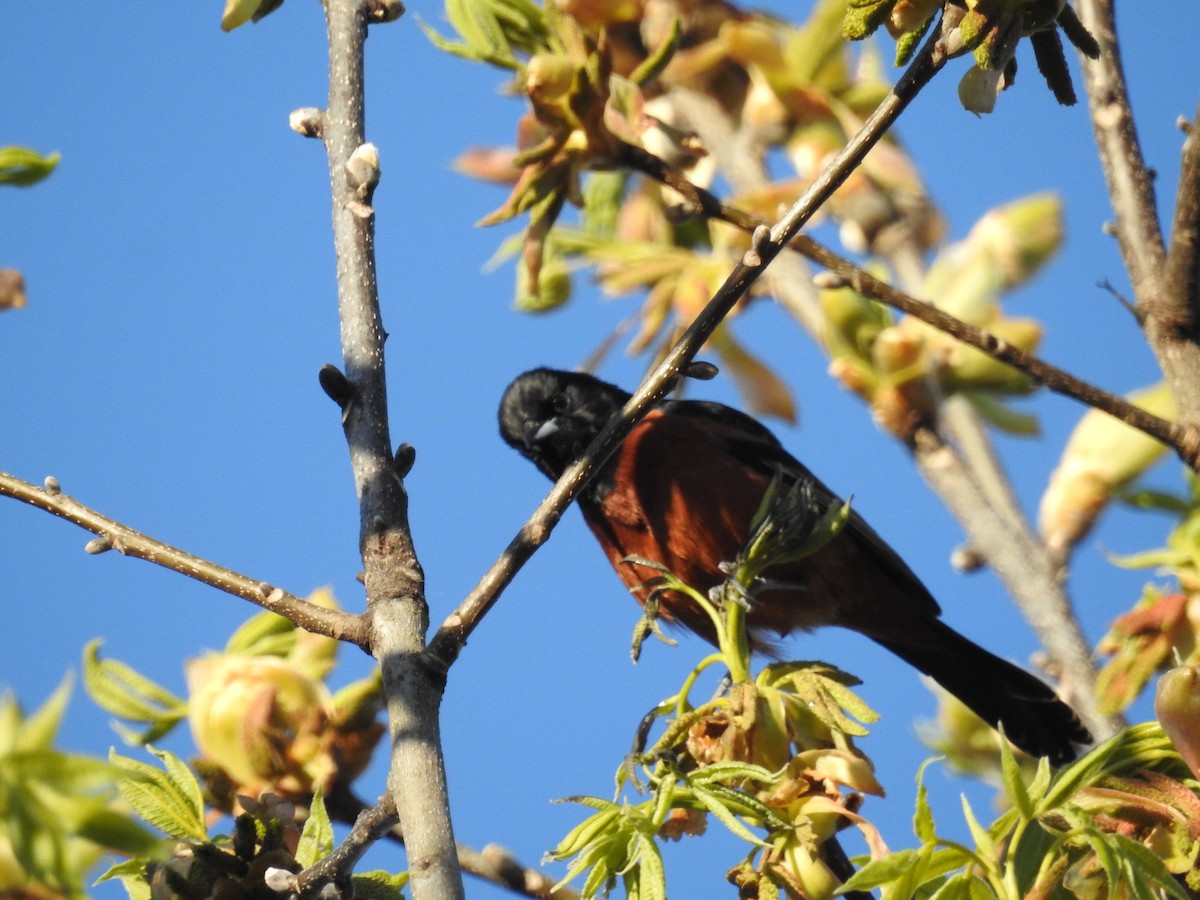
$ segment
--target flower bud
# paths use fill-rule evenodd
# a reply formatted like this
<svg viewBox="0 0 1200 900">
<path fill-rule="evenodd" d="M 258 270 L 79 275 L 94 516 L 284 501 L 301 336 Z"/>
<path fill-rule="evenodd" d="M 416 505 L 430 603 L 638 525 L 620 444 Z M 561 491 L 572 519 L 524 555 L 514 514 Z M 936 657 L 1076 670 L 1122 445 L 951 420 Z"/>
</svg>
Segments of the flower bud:
<svg viewBox="0 0 1200 900">
<path fill-rule="evenodd" d="M 1059 465 L 1052 474 L 1040 504 L 1038 520 L 1041 533 L 1052 553 L 1064 558 L 1071 548 L 1089 532 L 1116 491 L 1141 474 L 1163 455 L 1165 447 L 1152 438 L 1099 410 L 1089 410 L 1080 420 L 1065 447 Z M 1169 418 L 1175 417 L 1174 401 L 1166 384 L 1131 393 L 1128 399 L 1142 409 Z"/>
<path fill-rule="evenodd" d="M 327 747 L 332 736 L 328 727 L 332 712 L 332 698 L 323 684 L 280 657 L 213 654 L 189 661 L 186 672 L 190 695 L 188 717 L 196 744 L 205 758 L 219 766 L 238 786 L 237 792 L 256 796 L 267 789 L 286 797 L 307 796 L 333 774 L 334 764 Z"/>
</svg>

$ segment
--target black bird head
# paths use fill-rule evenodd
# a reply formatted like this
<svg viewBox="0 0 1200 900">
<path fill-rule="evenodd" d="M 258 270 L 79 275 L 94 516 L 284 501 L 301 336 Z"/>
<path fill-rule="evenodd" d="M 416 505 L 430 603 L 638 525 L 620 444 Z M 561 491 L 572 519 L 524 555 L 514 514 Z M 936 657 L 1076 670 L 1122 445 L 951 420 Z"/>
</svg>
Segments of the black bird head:
<svg viewBox="0 0 1200 900">
<path fill-rule="evenodd" d="M 504 394 L 499 409 L 500 432 L 504 440 L 532 462 L 552 480 L 557 480 L 568 466 L 577 459 L 613 416 L 619 412 L 631 394 L 587 374 L 540 368 L 522 374 L 509 385 Z"/>
</svg>

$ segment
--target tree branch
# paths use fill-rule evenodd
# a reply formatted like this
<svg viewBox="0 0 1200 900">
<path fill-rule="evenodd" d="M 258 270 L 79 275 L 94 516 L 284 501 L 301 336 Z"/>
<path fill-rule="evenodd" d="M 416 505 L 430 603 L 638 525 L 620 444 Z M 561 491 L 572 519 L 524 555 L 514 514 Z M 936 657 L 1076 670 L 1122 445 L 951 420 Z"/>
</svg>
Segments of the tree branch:
<svg viewBox="0 0 1200 900">
<path fill-rule="evenodd" d="M 1122 67 L 1112 0 L 1083 0 L 1079 5 L 1080 19 L 1098 41 L 1102 51 L 1096 60 L 1082 60 L 1095 136 L 1116 220 L 1116 235 L 1133 288 L 1134 298 L 1144 332 L 1175 397 L 1181 423 L 1200 424 L 1200 318 L 1197 296 L 1173 289 L 1186 284 L 1186 280 L 1170 279 L 1167 274 L 1168 261 L 1158 217 L 1152 174 L 1142 155 Z M 1193 154 L 1185 153 L 1185 176 L 1195 179 L 1195 166 L 1187 163 Z M 1181 180 L 1181 198 L 1196 190 Z M 1188 221 L 1187 209 L 1175 211 Z"/>
<path fill-rule="evenodd" d="M 553 890 L 555 882 L 537 869 L 523 866 L 506 850 L 496 845 L 487 845 L 481 851 L 460 844 L 457 849 L 458 862 L 463 872 L 520 895 L 545 900 L 579 900 L 579 893 L 566 886 Z M 366 840 L 373 841 L 385 838 L 404 846 L 404 836 L 401 828 L 395 824 L 395 806 L 390 795 L 383 796 L 376 807 L 369 807 L 347 787 L 341 785 L 326 798 L 327 810 L 332 820 L 352 824 L 359 830 L 364 813 L 370 813 L 370 821 L 377 821 L 382 826 L 388 815 L 392 825 L 383 828 L 373 827 L 362 832 Z"/>
<path fill-rule="evenodd" d="M 1093 688 L 1095 673 L 1088 644 L 1059 577 L 1058 568 L 1035 535 L 1016 500 L 991 443 L 975 412 L 962 398 L 950 397 L 940 406 L 936 423 L 928 423 L 909 447 L 918 470 L 959 523 L 973 548 L 981 554 L 1005 586 L 1048 654 L 1063 693 L 1081 713 L 1096 736 L 1111 734 L 1112 724 L 1097 713 Z M 725 113 L 694 91 L 674 89 L 671 93 L 690 128 L 698 133 L 737 193 L 747 193 L 766 184 L 766 172 L 749 165 L 744 152 L 735 160 L 726 160 L 737 143 Z M 801 285 L 788 283 L 788 277 L 776 277 L 769 289 L 783 289 L 775 298 L 818 340 L 822 328 L 811 327 L 806 314 L 795 315 L 797 305 L 806 304 Z M 837 261 L 843 281 L 849 271 L 856 277 L 867 273 L 813 241 L 798 236 L 789 246 L 811 253 L 819 250 L 825 258 L 819 264 Z M 696 200 L 704 209 L 729 210 L 712 195 Z M 749 226 L 754 220 L 739 210 L 736 215 Z M 924 312 L 930 305 L 910 298 Z M 952 436 L 949 444 L 940 437 L 943 431 Z M 918 256 L 897 248 L 905 258 Z M 824 316 L 817 307 L 815 314 L 823 324 Z"/>
<path fill-rule="evenodd" d="M 1191 323 L 1193 335 L 1200 312 L 1197 308 L 1200 303 L 1200 130 L 1200 107 L 1191 123 L 1186 125 L 1186 136 L 1182 150 L 1180 174 L 1166 264 L 1164 292 L 1173 308 L 1172 317 L 1178 321 Z"/>
<path fill-rule="evenodd" d="M 44 489 L 0 471 L 0 496 L 8 496 L 64 519 L 98 536 L 88 547 L 89 552 L 97 553 L 112 549 L 125 555 L 150 562 L 246 600 L 282 616 L 307 631 L 356 644 L 365 650 L 368 645 L 367 622 L 362 616 L 324 608 L 262 581 L 256 580 L 152 538 L 100 513 L 62 493 L 55 478 L 47 478 Z"/>
<path fill-rule="evenodd" d="M 1033 538 L 1023 518 L 1016 523 L 991 505 L 951 446 L 932 428 L 918 428 L 913 437 L 912 453 L 923 474 L 964 529 L 972 546 L 982 548 L 990 566 L 995 570 L 1050 657 L 1064 697 L 1076 709 L 1091 732 L 1100 739 L 1113 733 L 1113 723 L 1098 713 L 1094 689 L 1095 673 L 1090 649 L 1069 601 L 1054 578 L 1057 567 L 1042 543 Z"/>
<path fill-rule="evenodd" d="M 902 77 L 856 133 L 773 228 L 756 228 L 753 249 L 745 255 L 703 310 L 635 392 L 619 416 L 613 418 L 579 460 L 569 467 L 491 568 L 439 630 L 428 646 L 432 664 L 445 668 L 452 664 L 469 636 L 533 552 L 545 542 L 564 511 L 635 425 L 686 373 L 691 360 L 735 304 L 804 225 L 860 163 L 922 89 L 942 68 L 946 59 L 935 35 L 927 40 Z"/>
<path fill-rule="evenodd" d="M 398 820 L 397 810 L 391 795 L 384 795 L 376 806 L 363 808 L 357 815 L 350 831 L 339 845 L 327 856 L 308 868 L 294 875 L 290 875 L 289 891 L 303 896 L 315 896 L 327 884 L 331 883 L 342 888 L 338 896 L 353 896 L 345 888 L 349 883 L 354 868 L 365 852 L 392 829 Z"/>
<path fill-rule="evenodd" d="M 412 892 L 415 899 L 453 900 L 464 896 L 456 855 L 441 747 L 439 711 L 444 682 L 420 663 L 428 621 L 423 578 L 410 535 L 403 476 L 407 461 L 397 467 L 389 435 L 384 357 L 385 333 L 381 325 L 375 270 L 373 192 L 379 177 L 377 152 L 365 142 L 363 50 L 369 21 L 381 21 L 398 12 L 397 6 L 359 0 L 325 0 L 329 52 L 329 102 L 319 128 L 329 160 L 342 349 L 346 384 L 338 397 L 359 504 L 360 531 L 372 651 L 382 668 L 391 739 L 390 787 L 406 837 Z"/>
<path fill-rule="evenodd" d="M 1100 44 L 1101 52 L 1095 60 L 1082 59 L 1095 137 L 1117 220 L 1117 236 L 1137 296 L 1149 298 L 1158 292 L 1152 288 L 1161 273 L 1164 259 L 1163 241 L 1158 221 L 1153 182 L 1141 152 L 1122 67 L 1111 0 L 1083 0 L 1078 4 L 1079 18 Z"/>
<path fill-rule="evenodd" d="M 910 315 L 1022 372 L 1047 389 L 1101 410 L 1142 431 L 1174 450 L 1187 465 L 1200 472 L 1200 431 L 1188 425 L 1170 422 L 1140 409 L 1119 396 L 1103 390 L 1010 344 L 993 334 L 965 323 L 928 302 L 916 298 L 880 280 L 807 235 L 798 235 L 789 240 L 788 247 L 837 275 L 856 292 Z M 713 194 L 692 184 L 660 159 L 637 148 L 630 148 L 623 161 L 647 175 L 677 190 L 693 201 L 704 215 L 720 219 L 751 233 L 766 225 L 765 220 L 721 201 Z"/>
</svg>

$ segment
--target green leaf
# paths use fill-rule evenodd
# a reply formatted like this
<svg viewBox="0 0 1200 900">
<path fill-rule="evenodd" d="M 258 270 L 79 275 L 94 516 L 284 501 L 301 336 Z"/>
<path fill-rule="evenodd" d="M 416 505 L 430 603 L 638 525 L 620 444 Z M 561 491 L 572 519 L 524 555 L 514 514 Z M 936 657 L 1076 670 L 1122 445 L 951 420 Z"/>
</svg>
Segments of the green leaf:
<svg viewBox="0 0 1200 900">
<path fill-rule="evenodd" d="M 253 616 L 236 629 L 227 642 L 225 649 L 225 653 L 253 656 L 266 655 L 285 656 L 296 643 L 296 629 L 291 621 L 273 612 L 266 611 Z"/>
<path fill-rule="evenodd" d="M 0 185 L 8 184 L 21 187 L 26 187 L 34 184 L 48 176 L 54 169 L 62 157 L 57 151 L 45 157 L 30 149 L 17 146 L 0 147 Z"/>
<path fill-rule="evenodd" d="M 70 697 L 72 679 L 69 673 L 63 677 L 56 689 L 34 713 L 25 718 L 16 731 L 16 739 L 12 744 L 14 750 L 35 750 L 48 749 L 52 747 Z"/>
<path fill-rule="evenodd" d="M 933 813 L 928 801 L 928 792 L 924 782 L 925 769 L 931 764 L 941 759 L 941 757 L 928 759 L 921 763 L 916 776 L 917 789 L 916 798 L 916 806 L 913 823 L 914 833 L 923 844 L 932 844 L 936 839 L 936 829 Z"/>
<path fill-rule="evenodd" d="M 7 755 L 15 749 L 23 717 L 19 702 L 13 693 L 6 689 L 0 693 L 0 757 Z"/>
<path fill-rule="evenodd" d="M 993 900 L 997 896 L 986 881 L 977 875 L 969 872 L 964 872 L 947 879 L 931 896 L 929 900 Z"/>
<path fill-rule="evenodd" d="M 730 796 L 731 791 L 713 786 L 708 788 L 692 787 L 692 793 L 696 800 L 700 803 L 734 835 L 755 846 L 766 847 L 770 845 L 754 834 L 734 813 Z M 745 813 L 751 804 L 745 804 L 739 811 Z M 746 796 L 746 800 L 753 799 Z M 769 811 L 764 805 L 763 809 Z"/>
<path fill-rule="evenodd" d="M 375 870 L 366 872 L 353 874 L 352 879 L 355 900 L 400 900 L 403 896 L 403 889 L 409 881 L 409 876 L 407 872 L 394 874 L 381 870 Z"/>
<path fill-rule="evenodd" d="M 1035 813 L 1029 793 L 1026 788 L 1020 767 L 1017 761 L 1011 745 L 1004 732 L 1001 724 L 1000 728 L 1001 738 L 1000 744 L 1001 764 L 1001 775 L 1006 792 L 1024 820 L 1029 821 L 1034 817 Z"/>
<path fill-rule="evenodd" d="M 0 799 L 0 809 L 4 810 L 3 829 L 9 840 L 13 856 L 34 882 L 58 889 L 66 889 L 74 879 L 68 860 L 67 836 L 60 827 L 55 827 L 57 821 L 51 809 L 39 800 L 34 791 L 10 789 Z"/>
<path fill-rule="evenodd" d="M 445 8 L 447 17 L 471 50 L 483 61 L 509 68 L 515 68 L 517 64 L 511 48 L 495 12 L 486 0 L 446 0 Z"/>
<path fill-rule="evenodd" d="M 849 879 L 840 886 L 839 893 L 844 894 L 850 891 L 868 891 L 890 884 L 901 877 L 918 862 L 918 851 L 910 849 L 903 849 L 880 859 L 871 860 L 864 865 Z"/>
<path fill-rule="evenodd" d="M 965 390 L 960 393 L 968 399 L 975 410 L 983 419 L 1005 433 L 1017 436 L 1035 437 L 1041 434 L 1040 423 L 1035 415 L 1019 412 L 997 398 L 994 393 L 977 390 L 973 391 Z"/>
<path fill-rule="evenodd" d="M 112 866 L 97 879 L 94 884 L 116 879 L 120 880 L 128 893 L 130 900 L 151 900 L 151 890 L 147 871 L 148 861 L 144 859 L 130 859 Z"/>
<path fill-rule="evenodd" d="M 726 760 L 711 764 L 688 774 L 687 783 L 693 786 L 699 785 L 706 786 L 716 783 L 740 781 L 750 779 L 769 784 L 777 783 L 780 779 L 780 775 L 756 764 L 734 760 Z"/>
<path fill-rule="evenodd" d="M 961 798 L 961 802 L 964 815 L 973 839 L 981 855 L 992 860 L 998 860 L 999 856 L 996 844 L 987 830 L 979 822 L 975 816 L 965 793 Z"/>
<path fill-rule="evenodd" d="M 614 828 L 619 826 L 620 808 L 604 800 L 609 806 L 596 814 L 587 818 L 568 833 L 547 856 L 554 860 L 563 860 L 581 853 Z"/>
<path fill-rule="evenodd" d="M 99 649 L 103 642 L 98 638 L 85 645 L 83 659 L 83 685 L 88 694 L 97 705 L 116 716 L 134 722 L 149 725 L 142 733 L 136 733 L 121 728 L 123 740 L 141 745 L 157 739 L 169 732 L 187 713 L 187 702 L 122 662 L 100 658 Z"/>
<path fill-rule="evenodd" d="M 666 885 L 666 873 L 657 843 L 649 836 L 639 835 L 636 867 L 626 874 L 627 894 L 630 900 L 667 900 Z M 636 880 L 636 889 L 628 892 L 630 875 Z"/>
<path fill-rule="evenodd" d="M 1153 510 L 1177 514 L 1187 514 L 1192 508 L 1192 502 L 1184 497 L 1163 491 L 1146 488 L 1117 489 L 1116 497 L 1119 501 L 1138 509 Z"/>
<path fill-rule="evenodd" d="M 74 798 L 111 788 L 118 772 L 102 760 L 79 754 L 70 754 L 55 750 L 35 750 L 10 754 L 4 760 L 5 777 L 17 783 L 36 783 L 61 795 Z"/>
<path fill-rule="evenodd" d="M 305 824 L 295 855 L 297 861 L 306 868 L 311 866 L 329 854 L 334 849 L 334 837 L 332 825 L 324 801 L 322 788 L 318 787 L 311 804 L 309 817 Z"/>
<path fill-rule="evenodd" d="M 589 173 L 584 183 L 584 229 L 588 235 L 599 239 L 608 240 L 614 237 L 622 199 L 628 179 L 628 173 L 623 171 L 602 171 Z"/>
<path fill-rule="evenodd" d="M 1119 734 L 1099 745 L 1066 767 L 1059 770 L 1046 794 L 1036 808 L 1036 813 L 1039 817 L 1059 808 L 1078 790 L 1088 784 L 1094 783 L 1107 769 L 1111 758 L 1118 750 L 1121 735 Z"/>
<path fill-rule="evenodd" d="M 667 33 L 659 44 L 637 67 L 630 75 L 630 80 L 639 86 L 643 86 L 654 79 L 663 72 L 673 57 L 680 44 L 683 33 L 682 19 L 677 15 L 672 17 Z"/>
<path fill-rule="evenodd" d="M 201 790 L 196 778 L 180 759 L 166 751 L 158 751 L 148 748 L 165 763 L 165 771 L 148 764 L 122 756 L 110 749 L 109 758 L 111 762 L 128 774 L 117 783 L 121 794 L 139 816 L 151 825 L 173 837 L 203 841 L 207 839 Z"/>
<path fill-rule="evenodd" d="M 1135 896 L 1153 898 L 1160 896 L 1155 889 L 1160 889 L 1178 900 L 1188 900 L 1189 894 L 1175 879 L 1161 858 L 1143 844 L 1119 834 L 1105 834 L 1104 838 L 1111 843 L 1115 852 L 1121 860 L 1129 886 L 1135 890 Z"/>
<path fill-rule="evenodd" d="M 125 814 L 109 809 L 96 809 L 75 823 L 74 832 L 79 836 L 109 850 L 122 855 L 141 857 L 151 856 L 163 845 L 161 840 Z"/>
</svg>

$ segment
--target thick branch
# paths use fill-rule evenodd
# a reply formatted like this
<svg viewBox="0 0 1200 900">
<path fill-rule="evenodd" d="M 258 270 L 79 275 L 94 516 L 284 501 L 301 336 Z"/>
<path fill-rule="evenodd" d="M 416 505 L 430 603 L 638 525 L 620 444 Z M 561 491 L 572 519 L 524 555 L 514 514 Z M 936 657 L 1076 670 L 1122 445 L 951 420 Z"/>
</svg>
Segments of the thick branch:
<svg viewBox="0 0 1200 900">
<path fill-rule="evenodd" d="M 98 536 L 88 547 L 90 553 L 113 549 L 125 555 L 148 561 L 249 601 L 286 618 L 297 626 L 311 632 L 367 647 L 367 623 L 362 616 L 323 608 L 262 581 L 258 581 L 154 539 L 98 512 L 61 493 L 54 479 L 47 479 L 47 488 L 41 488 L 0 471 L 0 496 L 8 496 L 60 517 Z"/>
<path fill-rule="evenodd" d="M 1183 272 L 1170 272 L 1156 206 L 1152 172 L 1142 156 L 1121 62 L 1112 0 L 1083 0 L 1079 5 L 1080 18 L 1098 41 L 1102 52 L 1096 61 L 1084 59 L 1084 69 L 1095 136 L 1115 215 L 1117 239 L 1131 280 L 1136 306 L 1148 341 L 1171 388 L 1178 408 L 1180 421 L 1193 425 L 1200 424 L 1200 300 L 1186 279 L 1172 277 Z M 1187 205 L 1195 195 L 1195 151 L 1185 152 L 1179 198 Z M 1176 210 L 1176 225 L 1184 219 L 1181 240 L 1195 242 L 1186 232 L 1195 225 L 1195 207 Z"/>
<path fill-rule="evenodd" d="M 873 145 L 879 141 L 925 84 L 941 69 L 945 59 L 935 39 L 930 38 L 915 57 L 906 72 L 846 146 L 833 159 L 773 229 L 757 229 L 754 246 L 680 338 L 634 394 L 620 415 L 611 421 L 577 462 L 568 468 L 510 544 L 430 642 L 429 651 L 434 665 L 447 667 L 455 660 L 465 641 L 532 553 L 543 544 L 567 507 L 599 467 L 608 459 L 636 423 L 684 376 L 693 357 L 740 298 L 809 219 L 856 168 Z"/>
<path fill-rule="evenodd" d="M 1095 137 L 1116 216 L 1117 236 L 1137 297 L 1148 301 L 1157 294 L 1156 283 L 1161 273 L 1165 255 L 1157 214 L 1152 177 L 1144 161 L 1137 135 L 1116 37 L 1112 0 L 1083 0 L 1078 5 L 1080 19 L 1100 44 L 1101 52 L 1096 60 L 1082 59 Z"/>
<path fill-rule="evenodd" d="M 392 749 L 389 784 L 407 840 L 412 892 L 415 899 L 453 900 L 464 896 L 454 843 L 441 747 L 439 712 L 443 683 L 420 665 L 428 619 L 423 577 L 411 539 L 402 471 L 393 459 L 389 434 L 383 345 L 386 336 L 381 324 L 375 272 L 372 194 L 380 173 L 375 149 L 365 143 L 363 53 L 369 17 L 377 17 L 377 6 L 358 0 L 325 0 L 329 50 L 329 101 L 321 129 L 329 161 L 342 349 L 348 390 L 338 395 L 360 510 L 360 546 L 363 557 L 372 651 L 382 668 Z"/>
</svg>

